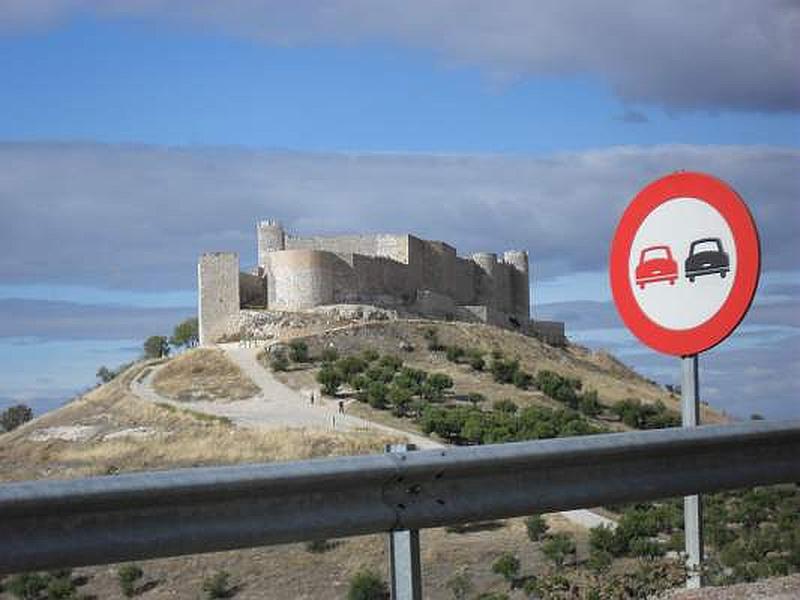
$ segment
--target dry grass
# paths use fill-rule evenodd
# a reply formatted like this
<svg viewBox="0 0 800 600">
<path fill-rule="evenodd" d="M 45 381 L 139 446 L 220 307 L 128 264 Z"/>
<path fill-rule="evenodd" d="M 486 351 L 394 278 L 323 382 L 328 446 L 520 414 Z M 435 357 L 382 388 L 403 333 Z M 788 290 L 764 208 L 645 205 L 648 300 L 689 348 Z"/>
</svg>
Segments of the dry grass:
<svg viewBox="0 0 800 600">
<path fill-rule="evenodd" d="M 160 395 L 180 401 L 218 401 L 247 399 L 258 394 L 260 390 L 236 365 L 227 359 L 221 350 L 201 348 L 192 350 L 171 360 L 158 372 L 153 381 L 153 387 Z"/>
</svg>

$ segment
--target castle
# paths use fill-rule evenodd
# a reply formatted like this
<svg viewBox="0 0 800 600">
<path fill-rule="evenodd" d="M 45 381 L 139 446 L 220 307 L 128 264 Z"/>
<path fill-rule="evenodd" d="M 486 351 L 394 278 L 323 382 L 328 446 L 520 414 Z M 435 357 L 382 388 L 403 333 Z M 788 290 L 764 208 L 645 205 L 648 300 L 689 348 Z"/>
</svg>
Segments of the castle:
<svg viewBox="0 0 800 600">
<path fill-rule="evenodd" d="M 231 333 L 231 323 L 242 308 L 249 307 L 277 311 L 301 311 L 324 305 L 362 304 L 391 309 L 402 315 L 487 323 L 516 330 L 560 343 L 564 337 L 563 323 L 530 320 L 529 265 L 527 251 L 506 251 L 500 260 L 495 253 L 477 253 L 468 258 L 458 256 L 455 248 L 441 241 L 424 240 L 411 235 L 363 235 L 305 238 L 288 235 L 276 221 L 262 221 L 257 224 L 258 264 L 252 273 L 240 272 L 238 254 L 230 252 L 205 253 L 201 256 L 198 265 L 198 313 L 201 344 L 213 343 Z"/>
</svg>

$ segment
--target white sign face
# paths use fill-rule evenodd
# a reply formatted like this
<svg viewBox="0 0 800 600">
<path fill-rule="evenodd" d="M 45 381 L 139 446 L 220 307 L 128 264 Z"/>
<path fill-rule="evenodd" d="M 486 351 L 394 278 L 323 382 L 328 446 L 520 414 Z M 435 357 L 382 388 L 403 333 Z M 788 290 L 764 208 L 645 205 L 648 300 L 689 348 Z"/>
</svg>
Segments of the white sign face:
<svg viewBox="0 0 800 600">
<path fill-rule="evenodd" d="M 649 319 L 662 328 L 674 330 L 687 330 L 705 323 L 717 313 L 731 293 L 737 265 L 736 247 L 732 231 L 724 217 L 709 204 L 695 198 L 679 197 L 664 202 L 647 216 L 636 231 L 631 248 L 629 263 L 630 286 L 641 310 Z"/>
</svg>

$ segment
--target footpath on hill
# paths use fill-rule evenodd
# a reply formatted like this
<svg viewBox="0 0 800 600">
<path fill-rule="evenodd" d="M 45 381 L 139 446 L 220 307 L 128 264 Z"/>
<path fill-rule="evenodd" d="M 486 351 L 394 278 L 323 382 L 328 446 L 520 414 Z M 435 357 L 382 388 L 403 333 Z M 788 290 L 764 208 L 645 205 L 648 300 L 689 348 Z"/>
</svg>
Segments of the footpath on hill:
<svg viewBox="0 0 800 600">
<path fill-rule="evenodd" d="M 156 392 L 152 385 L 153 378 L 161 366 L 153 367 L 131 383 L 131 391 L 140 398 L 154 402 L 167 404 L 229 419 L 238 426 L 276 429 L 281 428 L 311 428 L 340 431 L 378 431 L 392 435 L 406 438 L 420 449 L 432 449 L 445 447 L 445 445 L 429 438 L 376 423 L 351 415 L 339 413 L 337 403 L 324 399 L 317 391 L 315 403 L 311 405 L 309 395 L 293 389 L 276 379 L 271 372 L 263 367 L 257 360 L 258 348 L 241 346 L 237 343 L 219 344 L 229 359 L 234 363 L 261 389 L 261 393 L 250 399 L 225 402 L 199 401 L 183 402 L 164 397 Z M 570 521 L 585 528 L 590 528 L 602 525 L 616 527 L 615 521 L 604 516 L 585 509 L 579 509 L 558 513 Z"/>
</svg>

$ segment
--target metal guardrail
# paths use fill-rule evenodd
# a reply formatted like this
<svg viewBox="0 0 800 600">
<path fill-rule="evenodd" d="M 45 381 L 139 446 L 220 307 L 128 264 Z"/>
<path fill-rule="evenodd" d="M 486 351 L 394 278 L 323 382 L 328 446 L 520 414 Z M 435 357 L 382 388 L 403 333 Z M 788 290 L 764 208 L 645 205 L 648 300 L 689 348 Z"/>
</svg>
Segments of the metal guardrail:
<svg viewBox="0 0 800 600">
<path fill-rule="evenodd" d="M 800 421 L 779 423 L 755 422 L 745 424 L 600 435 L 506 444 L 244 466 L 186 469 L 73 480 L 12 483 L 0 486 L 0 573 L 80 566 L 407 529 L 412 530 L 480 520 L 511 517 L 620 502 L 637 501 L 756 485 L 800 481 Z"/>
</svg>

